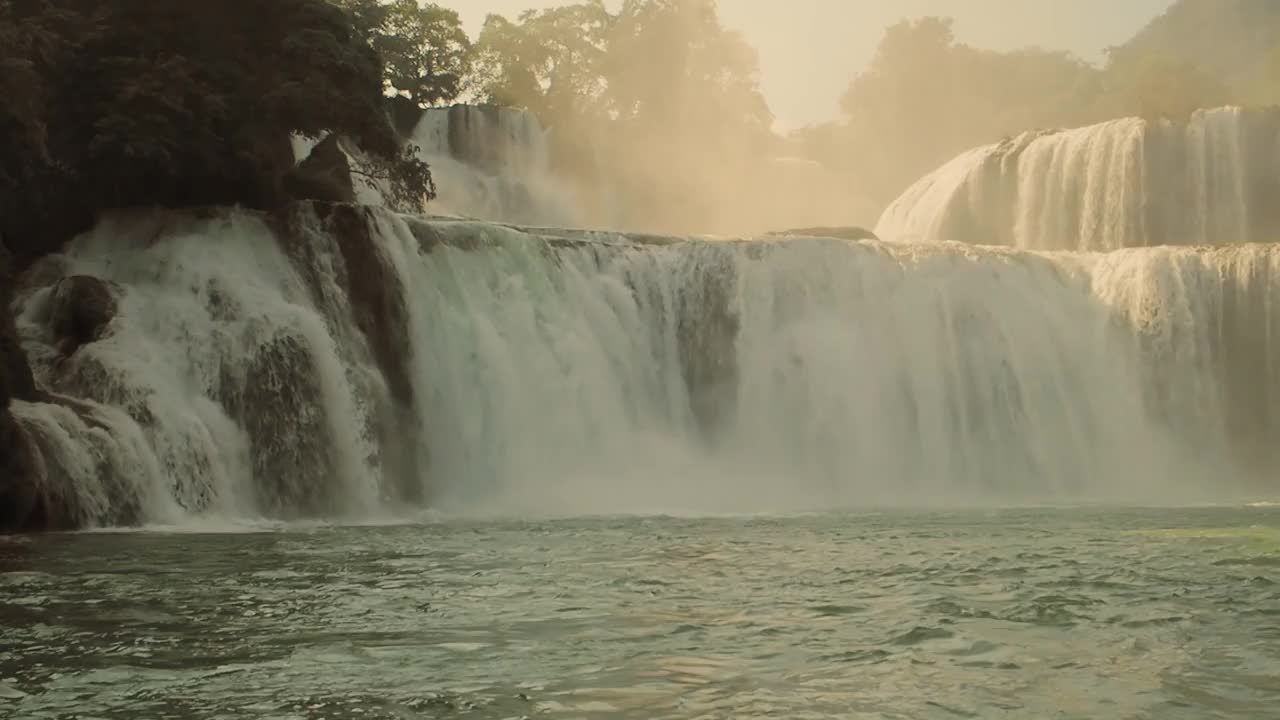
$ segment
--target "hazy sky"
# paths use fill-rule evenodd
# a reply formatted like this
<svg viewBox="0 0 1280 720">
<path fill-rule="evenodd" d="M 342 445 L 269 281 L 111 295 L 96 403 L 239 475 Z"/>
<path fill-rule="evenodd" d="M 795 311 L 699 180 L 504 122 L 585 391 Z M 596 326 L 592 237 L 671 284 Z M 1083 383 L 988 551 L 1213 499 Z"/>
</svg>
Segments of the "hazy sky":
<svg viewBox="0 0 1280 720">
<path fill-rule="evenodd" d="M 838 99 L 854 74 L 867 65 L 886 26 L 901 19 L 931 15 L 953 16 L 958 39 L 970 45 L 1001 50 L 1031 45 L 1071 50 L 1088 60 L 1099 60 L 1103 48 L 1120 43 L 1172 4 L 1172 0 L 719 0 L 722 21 L 727 27 L 741 31 L 760 53 L 763 88 L 781 128 L 792 128 L 836 117 Z M 468 29 L 474 36 L 489 12 L 513 17 L 525 9 L 565 4 L 565 0 L 435 0 L 440 4 L 459 10 Z"/>
</svg>

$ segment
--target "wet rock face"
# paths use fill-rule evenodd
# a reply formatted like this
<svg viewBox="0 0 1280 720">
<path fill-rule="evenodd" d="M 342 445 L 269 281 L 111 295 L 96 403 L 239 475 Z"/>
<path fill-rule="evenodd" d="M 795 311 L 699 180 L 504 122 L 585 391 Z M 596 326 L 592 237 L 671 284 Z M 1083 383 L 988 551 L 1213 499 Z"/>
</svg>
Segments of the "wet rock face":
<svg viewBox="0 0 1280 720">
<path fill-rule="evenodd" d="M 689 392 L 692 411 L 707 439 L 714 440 L 723 425 L 736 411 L 738 376 L 735 345 L 740 327 L 740 321 L 733 307 L 732 298 L 737 281 L 731 266 L 726 262 L 718 267 L 701 269 L 692 287 L 681 296 L 682 306 L 678 330 L 680 357 L 685 382 Z"/>
<path fill-rule="evenodd" d="M 281 335 L 264 344 L 248 364 L 243 377 L 224 379 L 230 390 L 224 399 L 228 412 L 243 428 L 249 439 L 253 474 L 259 509 L 274 517 L 319 516 L 333 510 L 332 471 L 337 466 L 322 401 L 324 390 L 321 386 L 315 360 L 303 339 L 294 335 Z"/>
<path fill-rule="evenodd" d="M 341 253 L 346 271 L 346 284 L 353 313 L 358 326 L 369 342 L 376 360 L 384 374 L 396 403 L 413 405 L 413 392 L 408 365 L 409 349 L 408 331 L 409 312 L 405 302 L 405 292 L 399 277 L 369 234 L 369 209 L 355 206 L 334 205 L 316 208 L 331 228 Z"/>
<path fill-rule="evenodd" d="M 397 485 L 403 500 L 416 503 L 421 501 L 418 454 L 410 439 L 418 436 L 410 363 L 412 354 L 409 333 L 410 322 L 405 289 L 395 269 L 369 233 L 368 209 L 352 206 L 336 205 L 327 207 L 325 218 L 336 238 L 346 271 L 346 286 L 351 307 L 356 323 L 367 342 L 387 384 L 391 405 L 380 412 L 378 433 L 381 448 L 384 473 L 398 480 Z"/>
<path fill-rule="evenodd" d="M 0 244 L 0 413 L 6 412 L 11 398 L 33 401 L 37 398 L 37 391 L 29 364 L 18 337 L 11 310 L 16 281 L 11 272 L 10 261 L 7 251 Z"/>
<path fill-rule="evenodd" d="M 20 532 L 46 529 L 42 509 L 39 489 L 44 485 L 43 461 L 30 435 L 9 412 L 6 401 L 6 408 L 0 411 L 0 532 Z"/>
<path fill-rule="evenodd" d="M 0 246 L 0 532 L 19 532 L 44 529 L 40 509 L 39 489 L 43 486 L 43 462 L 33 439 L 10 412 L 11 400 L 34 400 L 37 392 L 31 369 L 16 333 L 10 307 L 14 285 L 9 269 L 7 253 Z"/>
<path fill-rule="evenodd" d="M 73 276 L 62 279 L 53 289 L 50 308 L 50 325 L 64 355 L 72 354 L 83 345 L 102 339 L 108 333 L 110 324 L 118 312 L 118 290 L 102 280 L 87 276 Z"/>
<path fill-rule="evenodd" d="M 285 176 L 283 183 L 287 195 L 298 200 L 315 200 L 329 202 L 350 203 L 355 201 L 355 190 L 347 157 L 340 147 L 337 135 L 330 135 L 316 146 L 307 157 Z"/>
<path fill-rule="evenodd" d="M 24 352 L 12 327 L 12 320 L 6 315 L 0 322 L 0 408 L 7 408 L 10 398 L 34 402 L 39 395 L 33 375 Z"/>
<path fill-rule="evenodd" d="M 369 436 L 377 439 L 369 459 L 382 475 L 384 493 L 404 503 L 422 502 L 420 467 L 427 452 L 415 440 L 421 436 L 414 398 L 409 310 L 405 286 L 390 256 L 371 232 L 378 223 L 370 208 L 356 205 L 314 202 L 297 205 L 273 219 L 278 239 L 330 325 L 361 336 L 363 343 L 346 343 L 345 351 L 368 357 L 351 357 L 355 363 L 370 361 L 379 369 L 377 380 L 361 383 L 357 390 L 371 412 L 366 419 Z"/>
</svg>

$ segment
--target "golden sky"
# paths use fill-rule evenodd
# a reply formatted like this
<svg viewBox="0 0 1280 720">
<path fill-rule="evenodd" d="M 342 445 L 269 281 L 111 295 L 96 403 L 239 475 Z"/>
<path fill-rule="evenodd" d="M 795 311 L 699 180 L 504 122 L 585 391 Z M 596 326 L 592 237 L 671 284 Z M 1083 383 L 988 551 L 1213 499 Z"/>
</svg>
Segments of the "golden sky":
<svg viewBox="0 0 1280 720">
<path fill-rule="evenodd" d="M 1030 45 L 1071 50 L 1090 61 L 1100 59 L 1102 48 L 1120 43 L 1169 6 L 1173 0 L 719 0 L 722 21 L 727 27 L 741 31 L 760 52 L 762 84 L 780 129 L 790 129 L 836 117 L 838 99 L 852 76 L 867 64 L 885 27 L 903 18 L 938 15 L 955 17 L 957 35 L 963 43 L 994 49 L 1009 49 Z M 567 0 L 436 0 L 460 11 L 470 33 L 477 33 L 486 14 L 497 13 L 513 17 L 524 9 L 564 4 Z"/>
</svg>

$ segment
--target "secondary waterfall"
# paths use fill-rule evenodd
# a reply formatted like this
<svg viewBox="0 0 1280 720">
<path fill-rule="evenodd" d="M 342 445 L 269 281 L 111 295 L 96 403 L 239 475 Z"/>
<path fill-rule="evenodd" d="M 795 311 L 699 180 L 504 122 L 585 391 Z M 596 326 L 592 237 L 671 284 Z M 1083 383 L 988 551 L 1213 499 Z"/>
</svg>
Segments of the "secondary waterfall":
<svg viewBox="0 0 1280 720">
<path fill-rule="evenodd" d="M 417 157 L 429 165 L 438 195 L 426 208 L 431 214 L 539 226 L 573 226 L 581 223 L 585 210 L 570 183 L 552 169 L 549 132 L 530 111 L 507 107 L 459 104 L 449 107 L 423 109 L 405 142 L 415 148 Z M 352 183 L 356 200 L 365 205 L 386 206 L 389 189 L 383 181 L 358 178 Z M 343 138 L 338 145 L 352 167 L 366 169 L 368 157 L 352 142 Z M 295 162 L 303 162 L 323 138 L 291 137 Z"/>
<path fill-rule="evenodd" d="M 419 148 L 419 156 L 431 166 L 439 194 L 431 209 L 433 213 L 448 214 L 496 221 L 538 225 L 573 225 L 577 219 L 573 194 L 565 183 L 551 171 L 549 133 L 531 112 L 507 107 L 456 105 L 452 107 L 425 109 L 409 140 Z"/>
<path fill-rule="evenodd" d="M 1277 468 L 1277 342 L 1280 337 L 1280 250 L 1258 244 L 1219 249 L 1163 248 L 1061 256 L 950 244 L 910 245 L 811 238 L 770 241 L 710 241 L 569 231 L 529 231 L 472 221 L 425 220 L 360 206 L 304 204 L 274 217 L 235 211 L 124 216 L 110 220 L 28 273 L 19 289 L 20 329 L 41 384 L 55 394 L 52 403 L 14 403 L 14 413 L 44 452 L 48 486 L 85 525 L 176 521 L 201 516 L 244 518 L 373 517 L 429 506 L 458 511 L 579 513 L 769 511 L 876 505 L 1114 500 L 1136 502 L 1222 499 L 1261 490 Z M 120 299 L 107 335 L 76 350 L 59 347 L 49 328 L 50 299 L 62 277 L 100 277 Z"/>
<path fill-rule="evenodd" d="M 1280 192 L 1280 109 L 1245 109 L 1231 107 L 1196 112 L 1187 122 L 1123 119 L 1074 130 L 1029 132 L 1003 142 L 969 151 L 914 184 L 884 212 L 875 231 L 881 238 L 903 240 L 948 240 L 1036 249 L 1104 250 L 1149 245 L 1195 245 L 1275 241 L 1280 231 L 1280 206 L 1274 199 Z"/>
</svg>

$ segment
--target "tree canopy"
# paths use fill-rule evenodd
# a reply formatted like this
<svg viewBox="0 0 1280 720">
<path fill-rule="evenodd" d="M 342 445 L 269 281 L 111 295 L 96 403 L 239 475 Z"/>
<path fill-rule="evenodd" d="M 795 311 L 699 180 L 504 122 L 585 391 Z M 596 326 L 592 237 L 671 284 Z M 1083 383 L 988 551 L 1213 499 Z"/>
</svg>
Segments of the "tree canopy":
<svg viewBox="0 0 1280 720">
<path fill-rule="evenodd" d="M 574 173 L 592 175 L 607 167 L 633 213 L 651 218 L 670 214 L 673 225 L 705 221 L 717 203 L 709 196 L 721 190 L 736 194 L 749 175 L 740 169 L 747 158 L 762 159 L 761 145 L 771 141 L 771 116 L 760 90 L 757 54 L 741 36 L 722 27 L 715 0 L 627 0 L 613 13 L 602 0 L 588 0 L 559 7 L 525 12 L 513 20 L 494 14 L 487 18 L 477 44 L 476 86 L 482 100 L 530 109 L 556 130 L 558 161 Z"/>
<path fill-rule="evenodd" d="M 429 169 L 407 161 L 387 114 L 388 96 L 400 99 L 397 108 L 427 107 L 466 99 L 527 108 L 553 129 L 553 161 L 590 193 L 615 192 L 632 215 L 671 228 L 717 227 L 716 217 L 759 206 L 777 155 L 799 156 L 784 172 L 829 183 L 831 171 L 850 182 L 849 191 L 882 206 L 913 180 L 965 149 L 1032 129 L 1080 125 L 1126 114 L 1177 120 L 1202 107 L 1234 102 L 1280 102 L 1280 4 L 1267 0 L 1181 0 L 1096 66 L 1064 52 L 1027 48 L 1002 53 L 959 42 L 948 18 L 918 18 L 888 27 L 868 69 L 854 76 L 841 100 L 841 118 L 779 138 L 760 88 L 756 50 L 720 22 L 716 0 L 581 0 L 508 18 L 491 14 L 474 43 L 464 32 L 458 12 L 424 0 L 231 0 L 186 3 L 149 0 L 0 0 L 0 235 L 32 247 L 81 228 L 104 208 L 141 204 L 178 205 L 234 203 L 263 207 L 282 201 L 282 178 L 292 166 L 288 135 L 339 134 L 354 139 L 373 156 L 373 172 L 395 181 L 399 200 L 433 196 Z"/>
<path fill-rule="evenodd" d="M 544 117 L 561 118 L 599 114 L 605 86 L 604 67 L 608 37 L 615 18 L 608 13 L 602 0 L 591 1 L 544 10 L 526 11 L 514 22 L 499 15 L 488 15 L 477 44 L 477 89 L 482 99 L 497 104 L 526 108 Z"/>
<path fill-rule="evenodd" d="M 20 258 L 36 254 L 89 224 L 100 210 L 136 205 L 186 206 L 217 203 L 269 207 L 282 201 L 281 179 L 294 165 L 289 135 L 340 134 L 351 138 L 376 157 L 395 158 L 401 147 L 386 115 L 380 57 L 346 11 L 324 0 L 224 0 L 212 3 L 158 3 L 151 0 L 52 0 L 41 3 L 0 0 L 0 59 L 6 70 L 0 79 L 7 101 L 0 115 L 6 152 L 0 153 L 0 181 L 15 189 L 0 195 L 0 234 Z"/>
<path fill-rule="evenodd" d="M 416 0 L 333 0 L 349 13 L 357 30 L 367 39 L 384 63 L 384 85 L 387 90 L 406 97 L 422 108 L 453 101 L 461 95 L 472 73 L 473 47 L 456 11 L 431 3 L 421 3 Z"/>
</svg>

